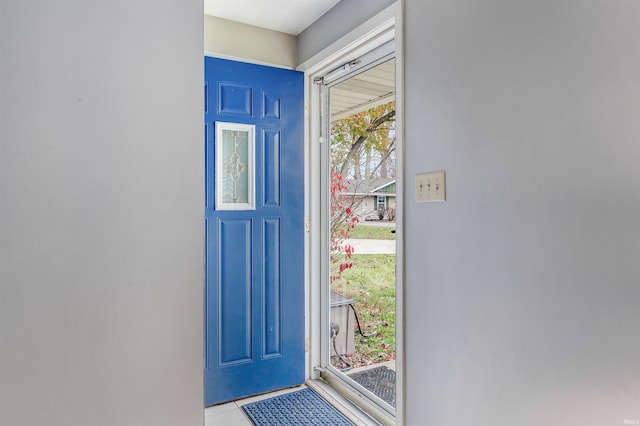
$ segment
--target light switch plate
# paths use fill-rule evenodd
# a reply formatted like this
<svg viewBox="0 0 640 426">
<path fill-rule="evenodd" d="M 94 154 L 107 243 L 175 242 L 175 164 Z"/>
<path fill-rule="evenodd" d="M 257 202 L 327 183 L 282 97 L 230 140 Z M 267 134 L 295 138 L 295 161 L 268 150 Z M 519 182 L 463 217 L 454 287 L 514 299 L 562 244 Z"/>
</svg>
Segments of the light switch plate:
<svg viewBox="0 0 640 426">
<path fill-rule="evenodd" d="M 438 172 L 417 173 L 415 180 L 416 202 L 442 202 L 446 201 L 445 171 L 436 171 Z"/>
</svg>

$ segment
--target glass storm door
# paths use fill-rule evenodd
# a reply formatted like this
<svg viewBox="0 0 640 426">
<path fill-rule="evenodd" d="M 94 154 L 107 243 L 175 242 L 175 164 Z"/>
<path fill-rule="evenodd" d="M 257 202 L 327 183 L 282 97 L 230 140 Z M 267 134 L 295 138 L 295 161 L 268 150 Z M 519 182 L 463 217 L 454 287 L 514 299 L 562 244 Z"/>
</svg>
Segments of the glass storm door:
<svg viewBox="0 0 640 426">
<path fill-rule="evenodd" d="M 395 59 L 393 53 L 378 56 L 376 51 L 367 57 L 347 63 L 316 82 L 321 86 L 322 112 L 321 126 L 325 136 L 322 178 L 326 188 L 320 202 L 325 206 L 326 233 L 323 290 L 325 297 L 325 333 L 322 377 L 340 391 L 366 399 L 377 409 L 395 416 L 396 376 L 396 288 L 395 211 L 397 169 L 396 146 Z"/>
</svg>

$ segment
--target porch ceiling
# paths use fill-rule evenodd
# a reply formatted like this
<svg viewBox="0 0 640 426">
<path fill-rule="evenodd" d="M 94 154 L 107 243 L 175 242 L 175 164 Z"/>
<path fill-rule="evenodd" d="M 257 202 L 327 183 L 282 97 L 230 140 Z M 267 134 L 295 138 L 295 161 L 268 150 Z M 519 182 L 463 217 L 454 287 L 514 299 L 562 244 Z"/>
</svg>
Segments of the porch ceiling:
<svg viewBox="0 0 640 426">
<path fill-rule="evenodd" d="M 395 60 L 391 59 L 332 87 L 330 94 L 330 105 L 331 119 L 334 120 L 346 117 L 353 114 L 394 100 L 395 96 Z"/>
</svg>

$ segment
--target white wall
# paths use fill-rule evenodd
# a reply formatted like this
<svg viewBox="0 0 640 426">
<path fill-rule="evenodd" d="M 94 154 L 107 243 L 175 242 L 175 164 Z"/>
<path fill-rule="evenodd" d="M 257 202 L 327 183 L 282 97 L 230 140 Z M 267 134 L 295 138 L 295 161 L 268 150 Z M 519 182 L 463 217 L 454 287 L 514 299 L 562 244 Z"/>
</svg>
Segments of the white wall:
<svg viewBox="0 0 640 426">
<path fill-rule="evenodd" d="M 293 35 L 205 15 L 204 20 L 204 48 L 205 54 L 212 56 L 290 69 L 294 69 L 297 65 L 297 38 Z"/>
<path fill-rule="evenodd" d="M 445 1 L 405 0 L 406 115 L 405 172 L 407 199 L 405 223 L 407 383 L 407 425 L 547 425 L 619 425 L 640 418 L 640 49 L 640 2 L 619 0 L 599 1 L 555 0 L 551 1 L 471 0 Z M 441 204 L 416 204 L 413 197 L 415 173 L 446 169 L 448 202 Z"/>
<path fill-rule="evenodd" d="M 202 383 L 203 191 L 202 95 L 203 79 L 202 0 L 158 0 L 150 7 L 149 1 L 48 1 L 0 0 L 0 425 L 201 425 L 203 416 Z"/>
</svg>

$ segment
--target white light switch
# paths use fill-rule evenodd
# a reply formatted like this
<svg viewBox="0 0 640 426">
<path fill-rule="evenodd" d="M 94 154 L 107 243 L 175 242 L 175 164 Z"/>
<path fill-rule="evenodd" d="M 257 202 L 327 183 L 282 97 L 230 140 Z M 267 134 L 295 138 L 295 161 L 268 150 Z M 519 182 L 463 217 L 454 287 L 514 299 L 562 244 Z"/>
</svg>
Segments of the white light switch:
<svg viewBox="0 0 640 426">
<path fill-rule="evenodd" d="M 437 171 L 439 172 L 418 173 L 415 180 L 416 202 L 443 202 L 446 200 L 445 171 Z"/>
</svg>

